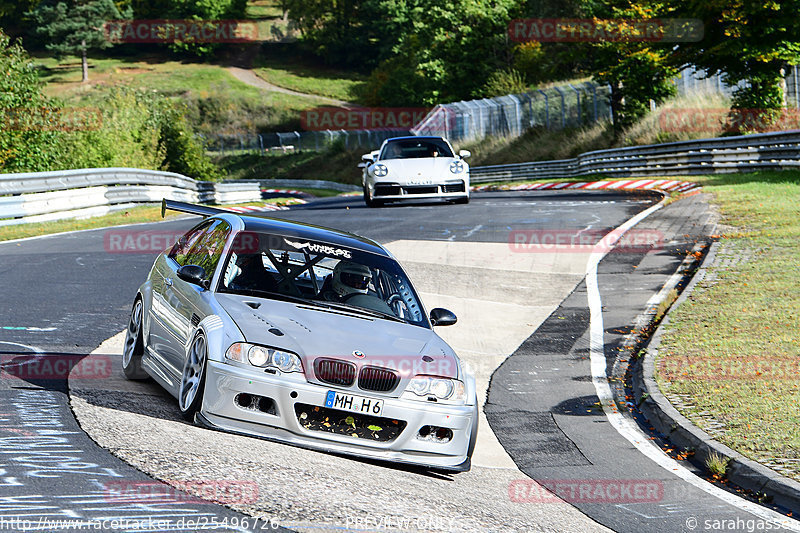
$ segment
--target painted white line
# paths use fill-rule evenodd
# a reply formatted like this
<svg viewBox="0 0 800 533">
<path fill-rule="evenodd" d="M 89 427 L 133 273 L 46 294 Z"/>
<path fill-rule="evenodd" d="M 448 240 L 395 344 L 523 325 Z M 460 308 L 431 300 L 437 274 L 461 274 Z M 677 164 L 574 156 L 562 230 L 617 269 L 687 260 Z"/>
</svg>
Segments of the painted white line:
<svg viewBox="0 0 800 533">
<path fill-rule="evenodd" d="M 45 352 L 41 349 L 36 347 L 14 342 L 6 341 L 0 341 L 0 344 L 6 344 L 10 345 L 17 346 L 30 350 L 35 353 L 39 354 L 43 354 Z"/>
<path fill-rule="evenodd" d="M 590 257 L 587 265 L 586 276 L 587 295 L 590 312 L 590 354 L 592 381 L 606 416 L 617 432 L 627 440 L 644 455 L 663 468 L 695 487 L 729 504 L 775 525 L 794 531 L 800 531 L 800 522 L 737 496 L 722 489 L 700 478 L 675 460 L 668 456 L 650 440 L 640 429 L 617 410 L 606 372 L 607 363 L 604 352 L 604 330 L 602 312 L 602 304 L 597 277 L 597 270 L 599 263 L 607 252 L 595 251 Z M 606 250 L 610 248 L 609 244 L 617 242 L 626 231 L 651 214 L 664 206 L 665 199 L 657 204 L 638 214 L 615 229 L 602 239 Z"/>
<path fill-rule="evenodd" d="M 54 331 L 58 328 L 52 327 L 43 328 L 37 327 L 10 326 L 0 326 L 0 330 L 22 331 L 39 332 L 47 332 Z"/>
</svg>

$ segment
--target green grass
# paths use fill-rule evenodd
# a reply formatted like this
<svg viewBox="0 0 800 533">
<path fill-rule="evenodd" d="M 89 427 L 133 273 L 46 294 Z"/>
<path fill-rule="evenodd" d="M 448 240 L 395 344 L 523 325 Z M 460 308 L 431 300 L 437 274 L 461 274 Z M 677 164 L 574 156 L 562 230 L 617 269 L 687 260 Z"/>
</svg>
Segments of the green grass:
<svg viewBox="0 0 800 533">
<path fill-rule="evenodd" d="M 157 222 L 162 220 L 160 205 L 143 205 L 100 216 L 82 219 L 70 219 L 39 223 L 31 223 L 8 226 L 0 226 L 0 241 L 4 241 L 67 232 L 149 222 Z M 266 203 L 293 203 L 297 199 L 286 197 L 288 198 L 275 198 L 252 202 L 229 204 L 219 207 L 223 208 L 234 206 L 262 205 Z M 307 191 L 318 196 L 333 196 L 329 190 L 307 189 Z M 174 218 L 181 215 L 175 212 L 168 211 L 165 218 Z M 318 195 L 316 191 L 321 191 Z"/>
<path fill-rule="evenodd" d="M 73 219 L 40 223 L 32 223 L 9 226 L 0 226 L 0 241 L 3 241 L 64 232 L 100 228 L 108 226 L 115 226 L 156 221 L 161 220 L 161 206 L 146 205 L 116 212 L 101 216 L 83 219 Z M 178 216 L 169 213 L 168 217 Z"/>
<path fill-rule="evenodd" d="M 249 19 L 269 19 L 280 18 L 283 14 L 278 3 L 274 0 L 249 0 L 246 11 L 246 17 Z"/>
<path fill-rule="evenodd" d="M 237 80 L 224 68 L 217 65 L 170 60 L 161 55 L 141 55 L 130 58 L 117 58 L 99 57 L 90 59 L 90 82 L 82 85 L 80 60 L 69 56 L 60 61 L 47 57 L 40 57 L 35 60 L 49 95 L 61 98 L 69 105 L 82 106 L 99 105 L 106 97 L 108 87 L 123 86 L 158 92 L 163 95 L 186 103 L 188 107 L 187 117 L 199 133 L 250 134 L 261 132 L 294 130 L 300 127 L 299 115 L 301 111 L 323 105 L 323 101 L 313 96 L 306 97 L 261 90 Z"/>
<path fill-rule="evenodd" d="M 357 185 L 361 185 L 361 169 L 356 167 L 364 150 L 331 150 L 319 152 L 300 151 L 283 153 L 227 155 L 214 160 L 232 179 L 267 179 L 271 178 L 288 179 L 301 179 L 326 180 Z"/>
<path fill-rule="evenodd" d="M 722 244 L 736 251 L 752 254 L 749 260 L 727 270 L 719 270 L 717 280 L 701 282 L 688 300 L 671 313 L 669 328 L 663 338 L 656 366 L 658 384 L 667 395 L 680 395 L 686 405 L 681 412 L 701 428 L 712 429 L 712 422 L 723 423 L 724 432 L 714 438 L 754 460 L 769 463 L 777 459 L 788 460 L 782 473 L 800 479 L 800 388 L 798 373 L 800 366 L 800 292 L 797 284 L 800 259 L 800 171 L 784 171 L 697 177 L 706 192 L 713 193 L 728 229 L 722 236 Z"/>
<path fill-rule="evenodd" d="M 365 85 L 365 77 L 354 73 L 321 67 L 293 54 L 288 56 L 277 54 L 269 58 L 262 57 L 258 59 L 254 72 L 266 81 L 280 87 L 307 94 L 312 94 L 336 99 L 348 102 L 356 102 L 361 88 Z"/>
</svg>

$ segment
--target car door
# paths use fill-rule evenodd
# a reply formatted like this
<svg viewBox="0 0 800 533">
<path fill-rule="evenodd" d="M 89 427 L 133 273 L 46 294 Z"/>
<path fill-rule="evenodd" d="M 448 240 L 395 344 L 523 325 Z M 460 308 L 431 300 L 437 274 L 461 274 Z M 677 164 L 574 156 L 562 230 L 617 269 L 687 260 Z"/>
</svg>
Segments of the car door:
<svg viewBox="0 0 800 533">
<path fill-rule="evenodd" d="M 171 308 L 176 303 L 172 293 L 166 291 L 174 282 L 177 269 L 184 263 L 186 256 L 192 247 L 205 233 L 211 224 L 211 220 L 204 220 L 180 237 L 170 251 L 159 256 L 155 263 L 150 276 L 152 287 L 152 304 L 150 308 L 150 318 L 147 344 L 151 350 L 151 354 L 158 363 L 172 374 L 178 371 L 166 362 L 174 359 L 170 354 L 176 341 L 174 333 L 178 327 L 174 324 L 174 314 Z"/>
<path fill-rule="evenodd" d="M 165 354 L 168 364 L 179 373 L 182 371 L 186 350 L 194 330 L 201 320 L 210 313 L 211 305 L 210 300 L 213 290 L 207 290 L 197 285 L 180 279 L 177 275 L 178 267 L 188 265 L 197 265 L 204 269 L 208 280 L 213 278 L 226 242 L 231 232 L 231 226 L 224 220 L 214 220 L 191 247 L 184 257 L 178 257 L 171 267 L 171 279 L 164 284 L 164 296 L 169 314 L 166 323 L 170 330 L 170 345 Z"/>
</svg>

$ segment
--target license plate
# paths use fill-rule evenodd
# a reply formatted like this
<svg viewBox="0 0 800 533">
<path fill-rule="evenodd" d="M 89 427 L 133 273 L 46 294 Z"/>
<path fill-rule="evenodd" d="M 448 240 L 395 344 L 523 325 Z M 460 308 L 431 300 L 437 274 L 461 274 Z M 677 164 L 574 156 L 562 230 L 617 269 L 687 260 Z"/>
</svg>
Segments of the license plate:
<svg viewBox="0 0 800 533">
<path fill-rule="evenodd" d="M 432 180 L 430 179 L 411 179 L 407 182 L 411 185 L 428 185 L 432 184 Z"/>
<path fill-rule="evenodd" d="M 383 407 L 383 400 L 352 395 L 334 391 L 328 391 L 326 397 L 325 408 L 337 409 L 374 416 L 381 416 Z"/>
</svg>

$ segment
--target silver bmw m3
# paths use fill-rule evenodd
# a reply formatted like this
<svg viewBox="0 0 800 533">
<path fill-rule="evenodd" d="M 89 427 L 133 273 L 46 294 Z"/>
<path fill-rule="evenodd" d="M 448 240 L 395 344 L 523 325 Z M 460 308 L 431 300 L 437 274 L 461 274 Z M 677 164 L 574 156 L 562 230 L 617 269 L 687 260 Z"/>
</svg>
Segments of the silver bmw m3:
<svg viewBox="0 0 800 533">
<path fill-rule="evenodd" d="M 151 377 L 177 398 L 180 411 L 188 419 L 213 428 L 320 450 L 452 471 L 468 471 L 477 435 L 478 413 L 475 379 L 465 371 L 454 350 L 435 333 L 432 327 L 454 324 L 457 318 L 448 310 L 436 308 L 428 315 L 399 263 L 378 243 L 340 231 L 283 220 L 246 216 L 205 206 L 166 201 L 163 206 L 206 217 L 157 258 L 148 277 L 135 296 L 123 354 L 123 372 L 130 380 Z"/>
</svg>

